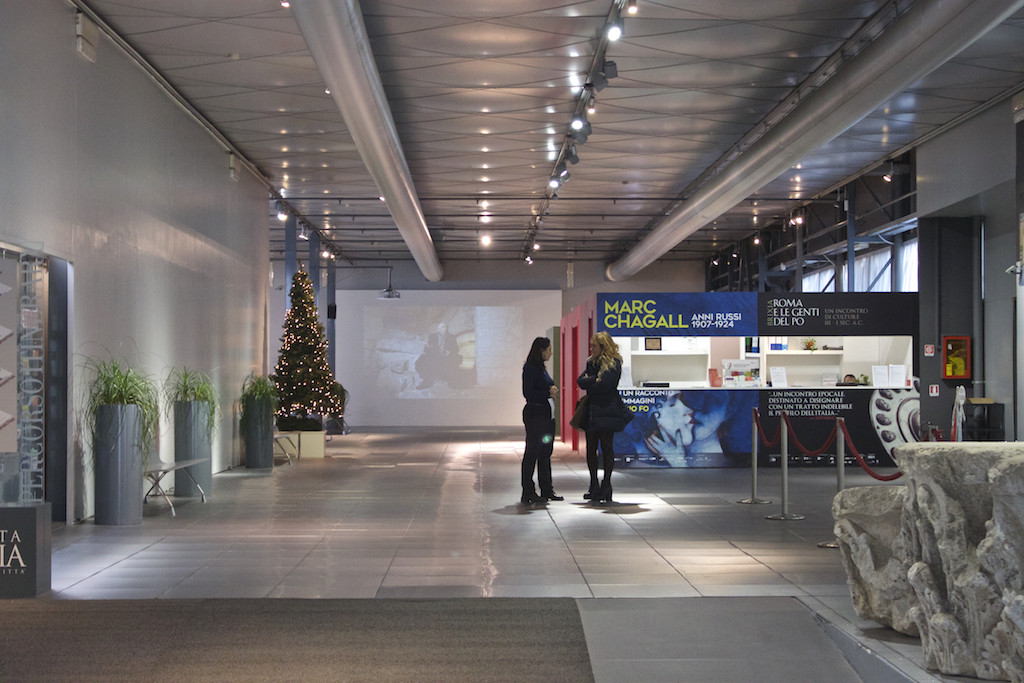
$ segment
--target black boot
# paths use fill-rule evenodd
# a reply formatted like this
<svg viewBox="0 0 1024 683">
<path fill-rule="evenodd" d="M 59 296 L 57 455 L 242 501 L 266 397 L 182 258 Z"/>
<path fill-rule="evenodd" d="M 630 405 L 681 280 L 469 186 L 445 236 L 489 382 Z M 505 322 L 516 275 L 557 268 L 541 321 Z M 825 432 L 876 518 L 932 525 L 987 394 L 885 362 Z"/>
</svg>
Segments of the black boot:
<svg viewBox="0 0 1024 683">
<path fill-rule="evenodd" d="M 526 504 L 532 504 L 542 502 L 546 500 L 532 491 L 524 491 L 521 497 L 521 503 Z"/>
<path fill-rule="evenodd" d="M 599 503 L 608 503 L 612 502 L 612 488 L 610 482 L 606 480 L 602 484 L 597 494 L 592 499 Z"/>
</svg>

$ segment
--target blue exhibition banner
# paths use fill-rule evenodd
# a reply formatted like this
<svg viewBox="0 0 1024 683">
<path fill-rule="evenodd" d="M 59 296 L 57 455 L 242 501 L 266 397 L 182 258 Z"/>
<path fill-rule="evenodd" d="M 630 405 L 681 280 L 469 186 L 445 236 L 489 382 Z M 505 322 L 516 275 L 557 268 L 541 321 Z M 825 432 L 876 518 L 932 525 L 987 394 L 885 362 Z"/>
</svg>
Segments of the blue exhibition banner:
<svg viewBox="0 0 1024 683">
<path fill-rule="evenodd" d="M 723 336 L 736 337 L 757 335 L 757 292 L 708 292 L 704 293 L 605 293 L 597 295 L 597 331 L 604 331 L 613 336 Z"/>
</svg>

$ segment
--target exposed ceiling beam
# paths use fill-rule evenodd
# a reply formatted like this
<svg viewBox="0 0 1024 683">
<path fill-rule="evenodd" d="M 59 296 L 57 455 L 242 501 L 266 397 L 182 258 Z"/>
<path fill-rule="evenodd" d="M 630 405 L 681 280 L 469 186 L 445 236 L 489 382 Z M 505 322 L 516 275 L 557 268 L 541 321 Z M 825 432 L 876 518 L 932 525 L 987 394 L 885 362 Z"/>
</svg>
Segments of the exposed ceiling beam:
<svg viewBox="0 0 1024 683">
<path fill-rule="evenodd" d="M 357 0 L 303 0 L 292 4 L 292 11 L 312 55 L 344 119 L 363 161 L 385 200 L 386 205 L 421 272 L 430 281 L 442 280 L 443 270 L 426 223 L 370 47 L 370 43 Z"/>
<path fill-rule="evenodd" d="M 670 214 L 622 257 L 608 266 L 606 275 L 612 282 L 627 279 L 652 263 L 687 237 L 714 220 L 817 148 L 833 139 L 884 103 L 957 54 L 1023 6 L 1024 0 L 936 0 L 932 2 L 918 2 L 834 76 L 795 107 L 789 114 Z"/>
</svg>

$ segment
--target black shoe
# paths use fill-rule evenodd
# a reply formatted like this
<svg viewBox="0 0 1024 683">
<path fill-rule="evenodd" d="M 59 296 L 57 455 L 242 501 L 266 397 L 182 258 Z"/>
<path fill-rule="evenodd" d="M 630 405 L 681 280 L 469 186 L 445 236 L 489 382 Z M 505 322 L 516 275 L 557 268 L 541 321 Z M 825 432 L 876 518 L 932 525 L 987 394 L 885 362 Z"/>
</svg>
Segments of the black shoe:
<svg viewBox="0 0 1024 683">
<path fill-rule="evenodd" d="M 583 500 L 590 500 L 595 498 L 598 491 L 598 487 L 596 485 L 592 485 L 588 491 L 583 496 Z"/>
<path fill-rule="evenodd" d="M 546 501 L 544 498 L 534 493 L 529 494 L 523 494 L 521 498 L 521 503 L 526 504 L 533 504 Z"/>
<path fill-rule="evenodd" d="M 592 498 L 600 503 L 604 502 L 608 503 L 612 503 L 612 488 L 609 482 L 602 483 L 602 485 L 597 495 Z"/>
<path fill-rule="evenodd" d="M 559 496 L 552 491 L 543 495 L 540 497 L 548 501 L 564 501 L 564 496 Z"/>
</svg>

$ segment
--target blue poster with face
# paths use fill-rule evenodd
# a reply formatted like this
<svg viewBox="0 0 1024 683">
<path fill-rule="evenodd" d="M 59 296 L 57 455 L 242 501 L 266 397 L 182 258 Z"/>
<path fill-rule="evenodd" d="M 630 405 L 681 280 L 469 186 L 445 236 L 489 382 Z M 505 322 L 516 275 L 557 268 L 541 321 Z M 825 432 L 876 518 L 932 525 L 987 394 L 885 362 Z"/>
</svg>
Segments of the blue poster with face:
<svg viewBox="0 0 1024 683">
<path fill-rule="evenodd" d="M 737 337 L 757 335 L 757 292 L 712 292 L 706 293 L 607 293 L 597 294 L 597 318 L 596 331 L 603 331 L 613 336 L 722 336 Z"/>
<path fill-rule="evenodd" d="M 703 390 L 646 390 L 619 390 L 623 400 L 635 416 L 623 432 L 615 434 L 613 447 L 623 465 L 633 467 L 683 467 L 692 468 L 749 466 L 752 441 L 753 409 L 758 406 L 759 391 L 755 390 Z"/>
</svg>

